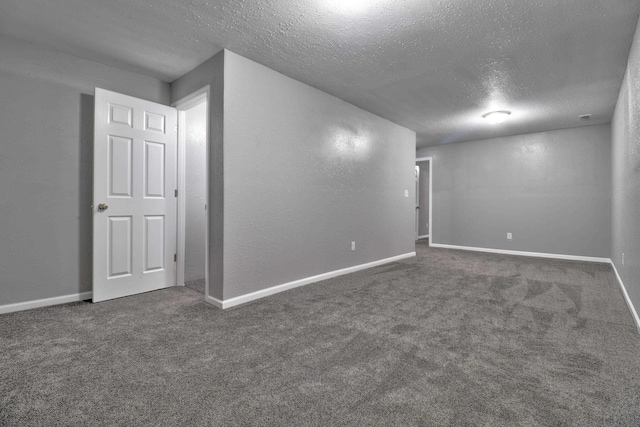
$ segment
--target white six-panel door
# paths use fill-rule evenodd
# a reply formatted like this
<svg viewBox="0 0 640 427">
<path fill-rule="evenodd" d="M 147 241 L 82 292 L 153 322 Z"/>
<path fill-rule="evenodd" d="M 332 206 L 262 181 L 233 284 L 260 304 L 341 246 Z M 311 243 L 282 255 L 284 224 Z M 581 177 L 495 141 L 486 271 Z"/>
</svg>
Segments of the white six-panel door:
<svg viewBox="0 0 640 427">
<path fill-rule="evenodd" d="M 177 121 L 177 110 L 167 106 L 96 88 L 95 94 L 94 147 L 93 250 L 93 301 L 97 302 L 163 288 L 175 285 L 175 270 L 174 257 L 176 245 L 176 200 L 174 192 L 176 187 Z"/>
</svg>

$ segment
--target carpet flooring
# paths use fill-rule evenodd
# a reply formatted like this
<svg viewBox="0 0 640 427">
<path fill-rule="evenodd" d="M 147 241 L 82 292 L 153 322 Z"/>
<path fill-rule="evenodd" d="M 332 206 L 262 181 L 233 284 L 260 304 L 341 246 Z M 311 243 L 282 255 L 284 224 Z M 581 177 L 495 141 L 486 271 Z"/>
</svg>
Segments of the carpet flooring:
<svg viewBox="0 0 640 427">
<path fill-rule="evenodd" d="M 640 425 L 640 340 L 609 265 L 436 249 L 417 243 L 417 258 L 385 265 L 299 288 L 224 311 L 206 305 L 201 294 L 183 286 L 97 304 L 75 303 L 0 316 L 0 425 L 15 426 L 119 425 L 190 426 L 636 426 Z"/>
<path fill-rule="evenodd" d="M 205 279 L 199 279 L 201 280 L 196 280 L 187 282 L 186 281 L 185 286 L 202 294 L 206 293 L 205 292 Z"/>
</svg>

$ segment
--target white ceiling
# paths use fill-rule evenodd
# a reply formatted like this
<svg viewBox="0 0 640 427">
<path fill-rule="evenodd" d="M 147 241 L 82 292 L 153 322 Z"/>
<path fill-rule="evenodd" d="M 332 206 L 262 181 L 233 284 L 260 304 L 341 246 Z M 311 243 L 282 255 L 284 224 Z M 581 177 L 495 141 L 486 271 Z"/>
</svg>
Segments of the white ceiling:
<svg viewBox="0 0 640 427">
<path fill-rule="evenodd" d="M 368 0 L 314 0 L 1 0 L 0 5 L 0 33 L 113 66 L 172 81 L 225 48 L 341 98 L 417 132 L 420 146 L 610 122 L 640 10 L 639 0 Z M 508 123 L 495 127 L 483 122 L 481 114 L 497 108 L 513 111 Z M 579 122 L 578 114 L 593 113 L 591 122 Z"/>
</svg>

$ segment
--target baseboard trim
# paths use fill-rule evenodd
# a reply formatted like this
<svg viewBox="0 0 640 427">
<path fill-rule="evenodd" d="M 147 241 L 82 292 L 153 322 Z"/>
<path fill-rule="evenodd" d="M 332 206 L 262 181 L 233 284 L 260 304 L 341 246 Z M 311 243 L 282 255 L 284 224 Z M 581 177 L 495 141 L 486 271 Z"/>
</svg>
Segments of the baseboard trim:
<svg viewBox="0 0 640 427">
<path fill-rule="evenodd" d="M 10 313 L 38 308 L 62 304 L 87 300 L 92 298 L 92 291 L 73 294 L 62 296 L 17 303 L 4 305 L 0 305 L 0 314 Z"/>
<path fill-rule="evenodd" d="M 266 297 L 272 295 L 309 284 L 347 274 L 412 257 L 416 256 L 416 251 L 376 261 L 325 273 L 286 283 L 251 293 L 232 298 L 225 300 L 219 300 L 206 294 L 205 300 L 216 307 L 223 309 L 229 308 Z"/>
<path fill-rule="evenodd" d="M 624 297 L 626 303 L 630 311 L 638 332 L 640 335 L 640 318 L 628 294 L 625 286 L 621 278 L 613 261 L 610 259 L 609 261 L 612 267 Z"/>
<path fill-rule="evenodd" d="M 418 239 L 429 238 L 429 234 L 425 235 L 420 235 L 419 234 Z"/>
<path fill-rule="evenodd" d="M 453 245 L 432 243 L 430 246 L 440 248 L 455 249 L 480 252 L 503 254 L 521 256 L 567 260 L 581 261 L 588 262 L 607 263 L 611 262 L 609 258 L 590 257 L 560 254 L 543 253 L 522 251 L 508 250 L 487 248 L 473 247 Z"/>
<path fill-rule="evenodd" d="M 205 301 L 216 307 L 221 309 L 228 308 L 228 306 L 225 306 L 223 302 L 223 301 L 220 300 L 215 298 L 208 295 L 205 295 Z"/>
</svg>

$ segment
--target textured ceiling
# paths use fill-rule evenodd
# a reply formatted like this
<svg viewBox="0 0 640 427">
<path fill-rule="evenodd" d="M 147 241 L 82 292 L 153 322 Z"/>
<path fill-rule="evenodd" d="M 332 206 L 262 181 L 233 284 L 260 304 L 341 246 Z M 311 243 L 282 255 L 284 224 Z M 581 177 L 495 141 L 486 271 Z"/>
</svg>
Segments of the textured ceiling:
<svg viewBox="0 0 640 427">
<path fill-rule="evenodd" d="M 91 60 L 172 81 L 224 48 L 251 59 L 411 129 L 418 133 L 418 146 L 610 122 L 640 10 L 639 0 L 218 0 L 3 0 L 0 4 L 0 32 Z M 495 127 L 483 122 L 481 114 L 501 108 L 513 111 L 508 123 Z M 591 122 L 579 122 L 578 114 L 593 113 Z"/>
</svg>

